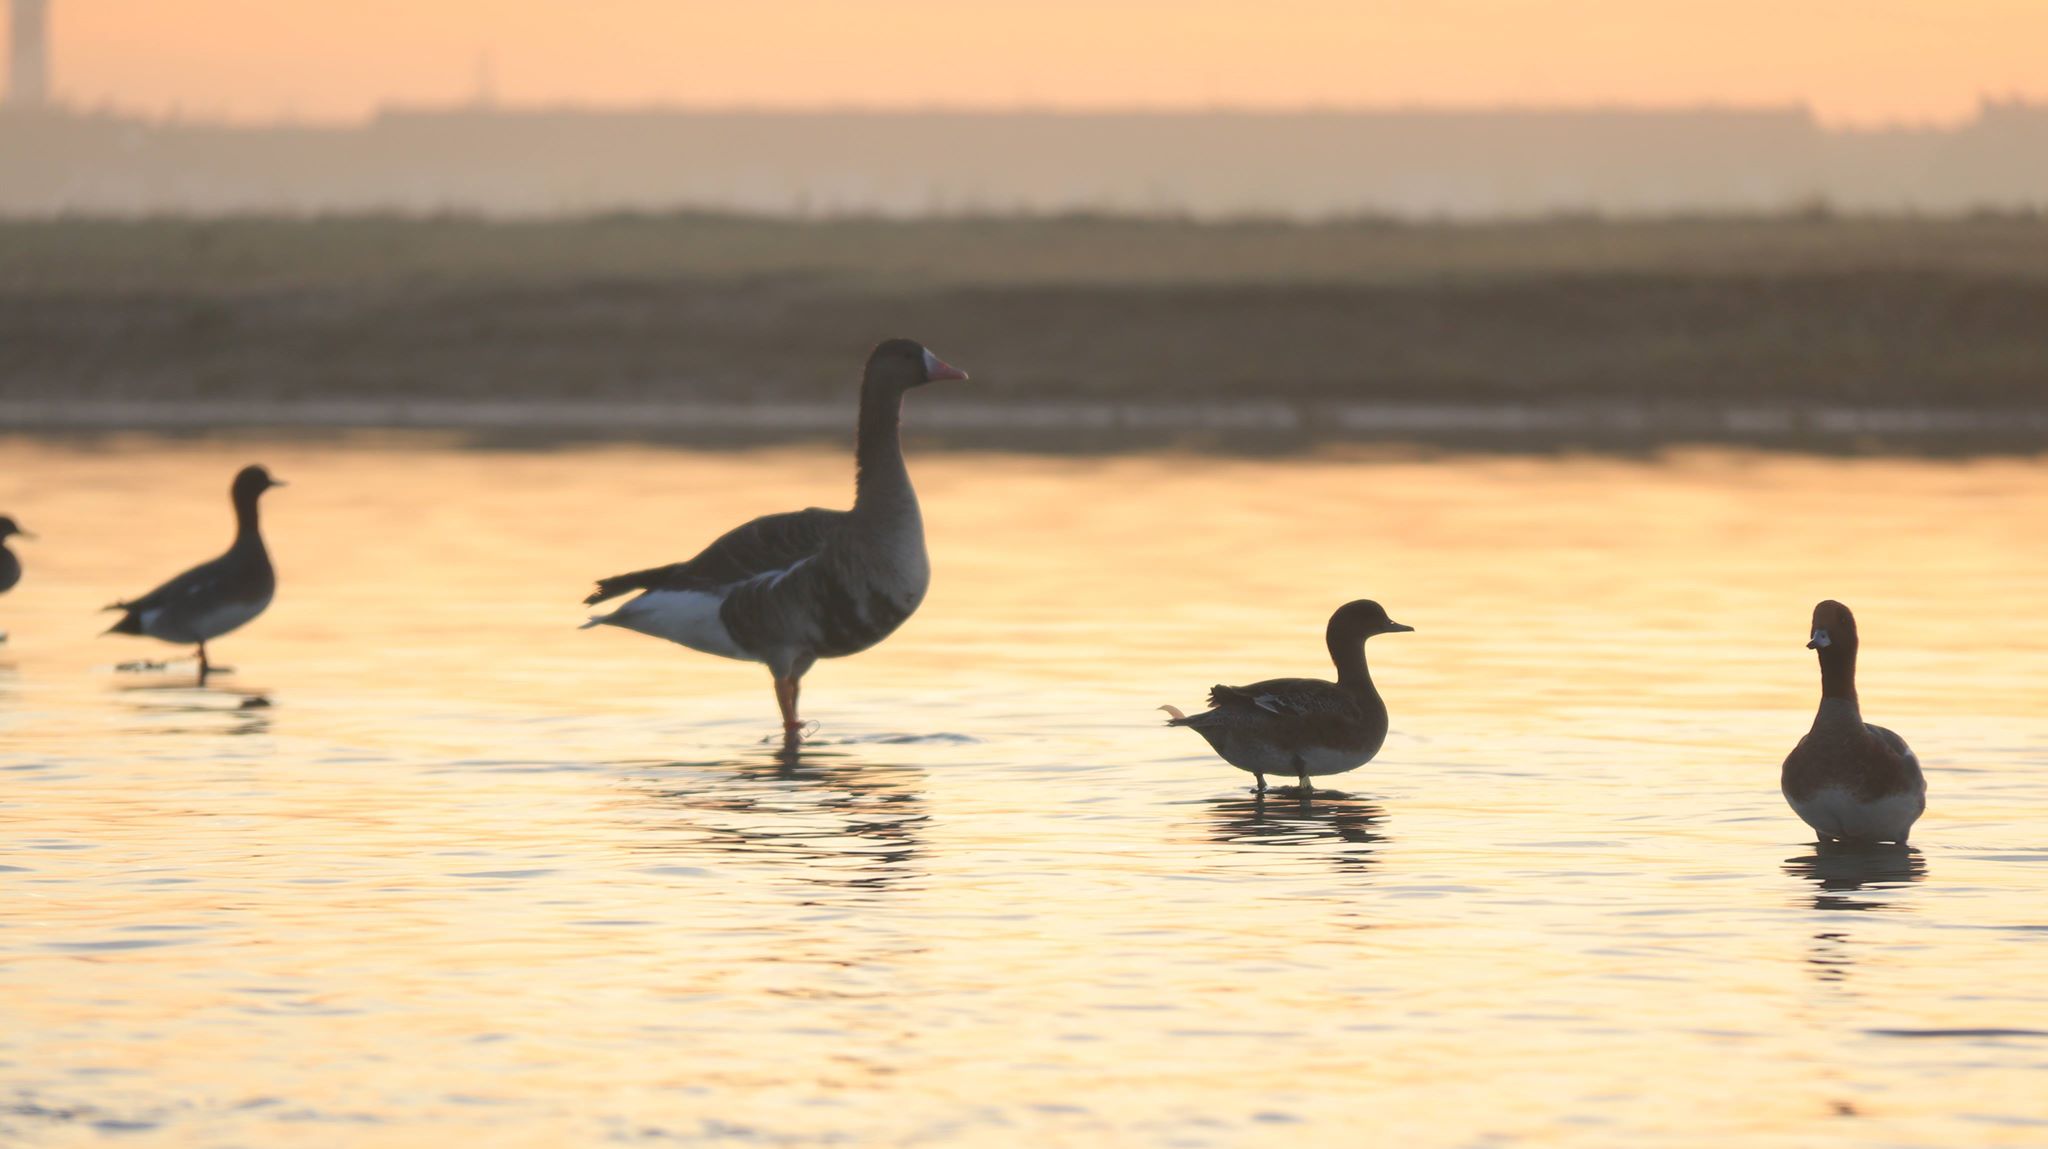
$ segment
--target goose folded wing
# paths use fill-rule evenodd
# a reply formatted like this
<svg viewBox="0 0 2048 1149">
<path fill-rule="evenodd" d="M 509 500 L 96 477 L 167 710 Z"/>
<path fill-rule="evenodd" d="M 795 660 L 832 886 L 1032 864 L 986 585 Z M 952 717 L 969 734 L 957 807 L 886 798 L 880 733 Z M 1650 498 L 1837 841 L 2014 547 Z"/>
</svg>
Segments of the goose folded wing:
<svg viewBox="0 0 2048 1149">
<path fill-rule="evenodd" d="M 815 508 L 763 516 L 724 533 L 691 560 L 602 579 L 585 602 L 592 605 L 633 590 L 714 590 L 789 567 L 818 553 L 844 525 L 849 512 Z"/>
</svg>

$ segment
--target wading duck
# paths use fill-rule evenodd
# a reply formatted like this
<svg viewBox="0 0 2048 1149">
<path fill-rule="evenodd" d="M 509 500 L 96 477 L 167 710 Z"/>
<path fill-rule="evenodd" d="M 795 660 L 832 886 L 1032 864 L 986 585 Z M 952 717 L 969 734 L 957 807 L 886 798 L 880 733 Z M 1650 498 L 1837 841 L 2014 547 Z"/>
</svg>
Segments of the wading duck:
<svg viewBox="0 0 2048 1149">
<path fill-rule="evenodd" d="M 770 671 L 787 741 L 800 738 L 798 700 L 801 678 L 818 659 L 851 655 L 870 648 L 895 631 L 919 607 L 930 582 L 921 511 L 904 462 L 898 433 L 904 393 L 927 383 L 968 378 L 913 340 L 895 339 L 878 345 L 868 359 L 861 388 L 856 450 L 856 493 L 850 512 L 815 508 L 761 517 L 729 531 L 688 561 L 601 579 L 585 602 L 592 605 L 629 592 L 642 592 L 610 613 L 592 617 L 584 626 L 610 625 L 666 639 L 701 652 L 766 664 Z"/>
<path fill-rule="evenodd" d="M 19 559 L 7 548 L 6 543 L 9 538 L 15 536 L 32 539 L 33 535 L 21 529 L 11 517 L 0 515 L 0 594 L 12 589 L 20 580 L 22 569 Z M 0 642 L 6 641 L 6 633 L 0 630 Z"/>
<path fill-rule="evenodd" d="M 1412 627 L 1393 622 L 1378 602 L 1360 599 L 1341 606 L 1328 621 L 1325 644 L 1338 672 L 1337 682 L 1300 678 L 1273 679 L 1244 686 L 1214 686 L 1209 696 L 1210 710 L 1189 716 L 1172 706 L 1161 707 L 1170 714 L 1169 725 L 1193 728 L 1228 763 L 1255 775 L 1258 791 L 1265 791 L 1267 774 L 1291 775 L 1298 780 L 1304 798 L 1312 793 L 1309 778 L 1348 772 L 1370 761 L 1383 744 L 1388 728 L 1388 713 L 1368 674 L 1364 650 L 1365 639 L 1377 634 L 1413 631 Z"/>
<path fill-rule="evenodd" d="M 176 644 L 197 644 L 201 683 L 211 673 L 228 669 L 211 665 L 205 644 L 253 620 L 267 608 L 275 592 L 275 574 L 259 529 L 258 500 L 267 489 L 286 485 L 258 465 L 249 465 L 235 475 L 230 492 L 238 529 L 233 542 L 223 555 L 180 574 L 140 598 L 114 603 L 103 609 L 126 612 L 106 633 L 142 635 Z"/>
<path fill-rule="evenodd" d="M 1847 606 L 1829 599 L 1815 606 L 1808 647 L 1818 652 L 1823 692 L 1812 727 L 1787 757 L 1782 767 L 1781 790 L 1796 813 L 1825 841 L 1906 843 L 1912 824 L 1924 812 L 1926 783 L 1917 757 L 1900 736 L 1888 729 L 1863 722 L 1855 682 L 1858 639 L 1855 619 Z"/>
</svg>

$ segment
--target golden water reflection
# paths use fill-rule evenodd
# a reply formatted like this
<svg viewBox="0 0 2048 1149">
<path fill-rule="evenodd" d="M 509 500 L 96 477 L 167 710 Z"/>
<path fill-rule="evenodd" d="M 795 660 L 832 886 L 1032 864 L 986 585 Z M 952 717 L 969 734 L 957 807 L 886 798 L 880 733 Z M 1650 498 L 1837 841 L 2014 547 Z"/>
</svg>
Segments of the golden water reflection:
<svg viewBox="0 0 2048 1149">
<path fill-rule="evenodd" d="M 591 577 L 685 556 L 718 531 L 760 512 L 844 502 L 850 461 L 830 450 L 705 453 L 633 447 L 474 451 L 431 440 L 48 443 L 0 439 L 0 506 L 43 533 L 0 618 L 0 1143 L 562 1146 L 598 1143 L 1292 1145 L 1307 1143 L 1678 1145 L 2037 1144 L 2048 1001 L 2037 991 L 2048 798 L 2048 616 L 2036 609 L 2048 554 L 2048 462 L 1799 458 L 1705 451 L 1652 459 L 1452 457 L 1054 459 L 912 452 L 936 568 L 930 599 L 888 644 L 806 680 L 812 740 L 784 755 L 766 673 L 620 632 L 576 630 Z M 1394 725 L 1380 759 L 1313 797 L 1248 794 L 1249 781 L 1153 709 L 1197 702 L 1212 683 L 1325 672 L 1320 629 L 1334 604 L 1365 595 L 1418 629 L 1370 652 Z M 1777 764 L 1809 722 L 1818 686 L 1804 627 L 1813 601 L 1833 595 L 1858 609 L 1865 709 L 1921 752 L 1933 796 L 1910 849 L 1864 855 L 1817 849 L 1777 792 Z M 215 646 L 235 676 L 115 675 L 114 663 L 186 652 L 98 633 L 98 606 L 218 551 L 227 539 L 226 477 L 256 459 L 294 479 L 265 505 L 281 590 L 270 613 Z"/>
</svg>

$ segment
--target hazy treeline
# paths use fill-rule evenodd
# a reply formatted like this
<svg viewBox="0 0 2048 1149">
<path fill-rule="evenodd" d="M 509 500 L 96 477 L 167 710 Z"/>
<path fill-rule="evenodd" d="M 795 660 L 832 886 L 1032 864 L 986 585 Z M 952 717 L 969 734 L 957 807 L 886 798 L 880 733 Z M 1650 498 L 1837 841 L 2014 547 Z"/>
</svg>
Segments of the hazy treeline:
<svg viewBox="0 0 2048 1149">
<path fill-rule="evenodd" d="M 1361 215 L 1472 219 L 1558 213 L 1778 212 L 1820 202 L 1848 211 L 1947 213 L 2048 207 L 2048 107 L 1995 102 L 1955 129 L 1829 130 L 1798 106 L 1762 109 L 1079 114 L 1030 113 L 816 113 L 450 109 L 391 110 L 357 126 L 231 125 L 86 114 L 0 114 L 0 214 L 459 211 L 525 215 L 678 208 L 801 215 L 872 213 L 895 215 L 1103 212 L 1315 219 Z"/>
</svg>

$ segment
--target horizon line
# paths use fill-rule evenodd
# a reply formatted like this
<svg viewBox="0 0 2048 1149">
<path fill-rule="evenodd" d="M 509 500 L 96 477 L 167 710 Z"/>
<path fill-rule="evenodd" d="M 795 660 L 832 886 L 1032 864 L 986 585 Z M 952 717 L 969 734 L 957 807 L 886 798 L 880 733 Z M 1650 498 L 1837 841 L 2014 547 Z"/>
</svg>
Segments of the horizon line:
<svg viewBox="0 0 2048 1149">
<path fill-rule="evenodd" d="M 1769 102 L 1704 98 L 1688 101 L 1597 100 L 1578 102 L 1459 102 L 1341 103 L 1337 102 L 1066 105 L 1020 101 L 1005 103 L 864 103 L 853 101 L 783 105 L 757 102 L 699 103 L 683 101 L 607 102 L 570 99 L 525 101 L 475 97 L 440 100 L 386 100 L 357 115 L 299 115 L 287 110 L 265 116 L 243 116 L 178 106 L 153 111 L 106 101 L 91 104 L 59 95 L 35 108 L 0 107 L 0 115 L 134 120 L 151 124 L 249 129 L 304 128 L 339 130 L 367 128 L 389 119 L 428 115 L 491 114 L 511 117 L 545 115 L 634 116 L 756 116 L 764 118 L 849 117 L 898 118 L 916 117 L 1114 119 L 1234 116 L 1249 118 L 1547 116 L 1708 114 L 1799 117 L 1821 130 L 1846 134 L 1954 130 L 1983 122 L 1989 114 L 2011 110 L 2048 112 L 2048 95 L 1981 93 L 1967 114 L 1953 117 L 1892 118 L 1879 121 L 1827 120 L 1806 99 Z"/>
</svg>

